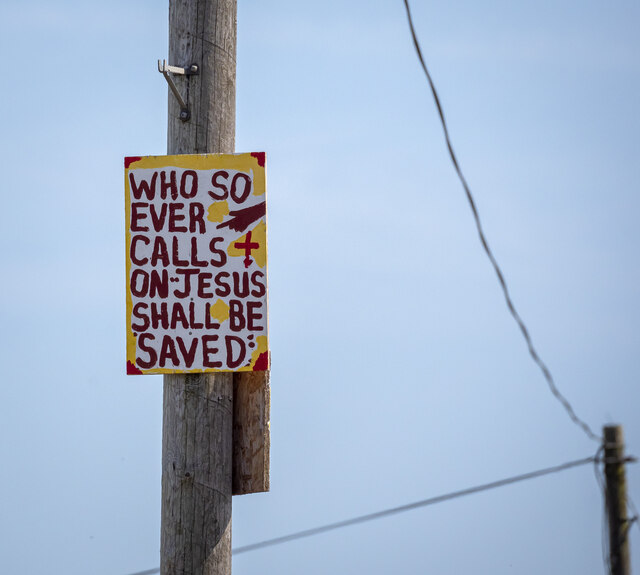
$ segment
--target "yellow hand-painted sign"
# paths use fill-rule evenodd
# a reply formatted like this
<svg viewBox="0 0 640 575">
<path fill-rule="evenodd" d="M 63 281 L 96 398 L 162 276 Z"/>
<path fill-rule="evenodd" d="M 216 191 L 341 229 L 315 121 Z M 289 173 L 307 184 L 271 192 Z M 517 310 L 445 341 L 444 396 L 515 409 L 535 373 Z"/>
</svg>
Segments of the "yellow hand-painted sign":
<svg viewBox="0 0 640 575">
<path fill-rule="evenodd" d="M 267 258 L 265 153 L 252 154 L 151 156 L 125 158 L 127 317 L 127 374 L 228 371 L 261 371 L 269 368 L 267 321 Z"/>
</svg>

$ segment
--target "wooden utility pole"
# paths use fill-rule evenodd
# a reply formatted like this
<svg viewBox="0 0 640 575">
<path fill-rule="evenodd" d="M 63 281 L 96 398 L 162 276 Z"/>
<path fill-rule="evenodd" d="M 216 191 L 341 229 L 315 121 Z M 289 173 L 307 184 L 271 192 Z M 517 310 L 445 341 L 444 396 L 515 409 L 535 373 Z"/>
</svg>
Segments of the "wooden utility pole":
<svg viewBox="0 0 640 575">
<path fill-rule="evenodd" d="M 161 575 L 231 575 L 232 458 L 233 446 L 233 373 L 204 374 L 166 375 L 164 381 L 162 479 Z M 198 75 L 176 77 L 176 86 L 189 106 L 190 118 L 186 121 L 181 120 L 181 108 L 176 99 L 169 93 L 168 132 L 168 154 L 231 153 L 235 152 L 236 12 L 236 0 L 169 0 L 169 65 L 186 68 L 197 66 Z"/>
<path fill-rule="evenodd" d="M 609 550 L 611 575 L 631 575 L 628 536 L 631 523 L 627 515 L 627 503 L 623 431 L 621 426 L 605 426 L 603 430 L 606 489 L 606 502 L 609 530 Z"/>
</svg>

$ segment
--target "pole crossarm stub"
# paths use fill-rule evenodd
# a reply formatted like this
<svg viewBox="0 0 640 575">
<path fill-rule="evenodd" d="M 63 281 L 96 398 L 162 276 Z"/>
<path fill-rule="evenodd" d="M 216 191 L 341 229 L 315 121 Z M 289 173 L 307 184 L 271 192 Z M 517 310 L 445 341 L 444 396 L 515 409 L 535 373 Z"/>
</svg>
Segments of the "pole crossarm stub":
<svg viewBox="0 0 640 575">
<path fill-rule="evenodd" d="M 188 121 L 191 115 L 188 104 L 182 97 L 170 74 L 189 76 L 196 75 L 199 73 L 198 66 L 193 64 L 188 68 L 184 68 L 168 65 L 167 65 L 166 60 L 158 60 L 158 71 L 162 73 L 179 104 L 181 109 L 180 114 L 180 119 L 184 122 Z"/>
</svg>

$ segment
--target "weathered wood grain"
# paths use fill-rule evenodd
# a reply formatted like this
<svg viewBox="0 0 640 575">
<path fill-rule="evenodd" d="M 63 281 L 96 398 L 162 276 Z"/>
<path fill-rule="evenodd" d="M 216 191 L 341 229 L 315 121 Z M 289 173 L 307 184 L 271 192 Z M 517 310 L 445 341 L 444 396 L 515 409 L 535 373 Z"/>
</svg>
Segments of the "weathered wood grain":
<svg viewBox="0 0 640 575">
<path fill-rule="evenodd" d="M 233 374 L 226 374 L 167 375 L 164 380 L 162 482 L 161 575 L 231 575 L 232 450 L 233 432 Z M 235 70 L 236 48 L 236 0 L 169 0 L 169 64 L 184 67 L 196 64 L 200 73 L 195 76 L 174 78 L 191 111 L 191 119 L 187 123 L 180 120 L 180 108 L 173 95 L 168 94 L 168 154 L 235 152 Z"/>
<path fill-rule="evenodd" d="M 176 76 L 174 80 L 191 110 L 191 120 L 183 123 L 180 119 L 180 106 L 170 92 L 169 95 L 168 154 L 203 153 L 233 153 L 235 149 L 236 89 L 236 0 L 170 0 L 169 27 L 169 64 L 186 68 L 193 64 L 198 66 L 199 74 L 195 76 Z"/>
<path fill-rule="evenodd" d="M 247 372 L 234 374 L 233 466 L 233 477 L 232 486 L 233 494 L 237 495 L 269 491 L 270 481 L 270 373 L 266 372 Z"/>
<path fill-rule="evenodd" d="M 164 375 L 164 390 L 162 484 L 161 575 L 187 574 L 200 575 L 231 575 L 231 476 L 233 412 L 233 374 L 214 374 Z"/>
<path fill-rule="evenodd" d="M 258 372 L 254 374 L 227 374 L 166 375 L 164 381 L 162 485 L 161 575 L 231 575 L 231 527 L 232 495 L 269 490 L 269 372 Z M 193 64 L 198 65 L 199 75 L 173 78 L 192 112 L 189 122 L 180 121 L 180 107 L 170 92 L 168 103 L 168 136 L 167 149 L 169 154 L 210 153 L 233 153 L 235 149 L 236 0 L 169 0 L 169 64 L 186 68 Z"/>
</svg>

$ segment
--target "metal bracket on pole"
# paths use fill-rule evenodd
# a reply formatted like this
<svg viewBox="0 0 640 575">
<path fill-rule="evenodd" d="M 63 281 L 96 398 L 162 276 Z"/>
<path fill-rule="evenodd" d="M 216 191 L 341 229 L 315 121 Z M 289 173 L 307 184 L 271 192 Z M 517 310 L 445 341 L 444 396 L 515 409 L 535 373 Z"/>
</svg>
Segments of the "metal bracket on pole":
<svg viewBox="0 0 640 575">
<path fill-rule="evenodd" d="M 181 108 L 180 114 L 180 118 L 184 123 L 190 119 L 190 111 L 187 104 L 182 97 L 177 88 L 173 80 L 169 74 L 183 75 L 187 76 L 196 75 L 199 73 L 198 66 L 194 64 L 188 68 L 184 68 L 167 65 L 165 60 L 158 60 L 158 71 L 162 73 L 166 80 L 170 88 L 177 100 Z"/>
</svg>

